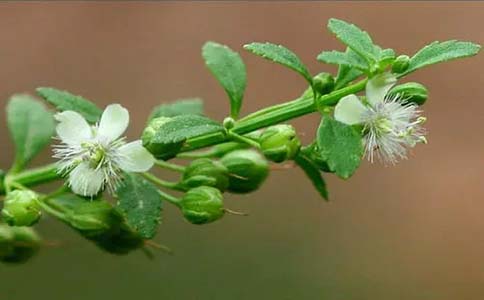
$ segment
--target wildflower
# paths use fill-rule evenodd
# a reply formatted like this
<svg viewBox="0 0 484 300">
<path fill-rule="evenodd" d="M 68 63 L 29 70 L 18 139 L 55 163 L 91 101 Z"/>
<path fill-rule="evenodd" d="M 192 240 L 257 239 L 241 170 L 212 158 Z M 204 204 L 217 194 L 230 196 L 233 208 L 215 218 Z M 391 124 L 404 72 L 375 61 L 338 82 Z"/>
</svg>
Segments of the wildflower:
<svg viewBox="0 0 484 300">
<path fill-rule="evenodd" d="M 365 152 L 368 159 L 373 162 L 375 156 L 385 163 L 395 164 L 400 159 L 406 159 L 408 149 L 413 147 L 420 142 L 426 143 L 425 135 L 425 131 L 421 125 L 425 122 L 425 118 L 421 116 L 421 112 L 416 104 L 412 103 L 407 103 L 399 94 L 388 96 L 387 93 L 396 82 L 396 77 L 390 73 L 384 73 L 374 77 L 367 82 L 366 89 L 366 102 L 361 101 L 356 95 L 349 95 L 342 98 L 336 106 L 334 115 L 336 120 L 349 125 L 362 125 L 364 134 Z"/>
<path fill-rule="evenodd" d="M 129 112 L 119 104 L 111 104 L 104 110 L 99 123 L 91 127 L 86 120 L 78 113 L 74 111 L 64 111 L 55 115 L 55 119 L 59 122 L 56 128 L 57 134 L 62 143 L 54 147 L 54 157 L 60 159 L 58 171 L 62 174 L 69 174 L 67 183 L 74 193 L 84 196 L 93 196 L 106 187 L 113 193 L 122 177 L 122 171 L 129 172 L 143 172 L 148 170 L 154 165 L 154 158 L 142 145 L 140 139 L 126 144 L 123 134 L 129 123 Z"/>
</svg>

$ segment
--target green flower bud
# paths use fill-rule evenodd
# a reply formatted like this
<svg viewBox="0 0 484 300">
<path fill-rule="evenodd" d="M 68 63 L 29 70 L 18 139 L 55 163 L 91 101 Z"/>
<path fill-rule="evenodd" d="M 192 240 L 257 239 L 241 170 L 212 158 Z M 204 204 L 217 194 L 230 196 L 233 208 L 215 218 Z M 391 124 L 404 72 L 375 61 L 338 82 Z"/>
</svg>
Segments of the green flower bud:
<svg viewBox="0 0 484 300">
<path fill-rule="evenodd" d="M 218 189 L 223 192 L 227 189 L 229 182 L 229 174 L 227 169 L 224 165 L 217 161 L 206 158 L 200 158 L 202 159 L 197 159 L 191 162 L 191 164 L 187 166 L 183 175 L 183 184 L 188 187 L 192 188 L 200 186 L 209 186 L 214 187 Z"/>
<path fill-rule="evenodd" d="M 231 152 L 222 157 L 221 162 L 229 171 L 229 183 L 228 190 L 235 193 L 248 193 L 258 189 L 267 177 L 269 173 L 269 166 L 267 161 L 257 151 L 249 149 L 243 149 Z"/>
<path fill-rule="evenodd" d="M 163 125 L 171 120 L 171 118 L 165 117 L 159 117 L 151 120 L 148 126 L 144 130 L 141 137 L 143 145 L 148 151 L 152 153 L 155 158 L 165 160 L 175 157 L 180 150 L 183 145 L 183 142 L 168 145 L 159 143 L 157 143 L 155 139 L 156 133 Z"/>
<path fill-rule="evenodd" d="M 25 227 L 11 227 L 4 225 L 0 225 L 0 261 L 7 263 L 21 263 L 25 262 L 38 252 L 41 244 L 41 239 L 31 228 Z"/>
<path fill-rule="evenodd" d="M 226 117 L 223 121 L 223 126 L 228 130 L 234 127 L 235 125 L 235 120 L 231 117 Z"/>
<path fill-rule="evenodd" d="M 259 141 L 260 143 L 261 149 L 266 158 L 270 160 L 278 163 L 294 158 L 298 152 L 301 146 L 301 143 L 293 126 L 285 124 L 282 124 L 268 127 L 262 134 Z"/>
<path fill-rule="evenodd" d="M 410 60 L 409 56 L 405 55 L 401 55 L 397 57 L 393 63 L 392 68 L 392 72 L 398 74 L 400 74 L 404 72 L 408 69 Z"/>
<path fill-rule="evenodd" d="M 405 84 L 398 85 L 391 89 L 389 93 L 390 97 L 398 95 L 400 99 L 404 100 L 408 103 L 414 103 L 418 105 L 423 105 L 426 101 L 428 97 L 428 92 L 426 88 L 422 84 L 415 82 L 403 83 Z"/>
<path fill-rule="evenodd" d="M 335 81 L 332 75 L 324 72 L 317 75 L 313 78 L 313 85 L 314 89 L 322 95 L 328 94 L 329 93 L 333 90 L 335 85 Z"/>
<path fill-rule="evenodd" d="M 222 217 L 225 212 L 223 208 L 223 197 L 221 192 L 216 188 L 205 186 L 201 186 L 189 190 L 184 196 L 181 201 L 180 206 L 184 216 L 190 223 L 197 224 L 204 224 L 216 221 Z"/>
<path fill-rule="evenodd" d="M 111 229 L 121 218 L 107 201 L 100 200 L 98 201 L 92 201 L 86 202 L 80 205 L 76 206 L 75 210 L 66 211 L 66 219 L 72 227 L 81 232 L 86 237 L 93 237 L 101 235 Z"/>
<path fill-rule="evenodd" d="M 131 228 L 127 225 L 123 216 L 108 202 L 104 200 L 88 200 L 72 195 L 67 194 L 60 197 L 47 199 L 46 204 L 52 209 L 64 215 L 63 221 L 78 232 L 85 238 L 93 242 L 100 248 L 110 253 L 120 255 L 126 254 L 143 246 L 145 241 Z"/>
<path fill-rule="evenodd" d="M 5 222 L 12 226 L 31 226 L 36 223 L 40 219 L 41 215 L 40 205 L 37 194 L 31 191 L 15 190 L 7 194 L 4 202 L 4 206 L 1 213 L 3 218 Z"/>
</svg>

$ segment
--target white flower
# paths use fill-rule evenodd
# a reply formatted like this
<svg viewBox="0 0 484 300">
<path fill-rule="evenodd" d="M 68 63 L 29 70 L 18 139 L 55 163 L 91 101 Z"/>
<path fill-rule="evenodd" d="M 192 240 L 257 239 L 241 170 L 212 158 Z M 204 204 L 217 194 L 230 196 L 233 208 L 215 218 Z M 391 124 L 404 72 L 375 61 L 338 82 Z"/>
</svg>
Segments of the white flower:
<svg viewBox="0 0 484 300">
<path fill-rule="evenodd" d="M 367 103 L 362 102 L 356 95 L 349 95 L 342 98 L 336 106 L 334 114 L 336 120 L 349 125 L 354 125 L 358 124 L 363 125 L 365 148 L 365 154 L 372 163 L 375 155 L 383 162 L 388 163 L 395 164 L 397 160 L 406 158 L 408 148 L 414 147 L 417 143 L 421 142 L 426 143 L 425 135 L 425 131 L 421 125 L 425 122 L 425 118 L 420 116 L 421 112 L 415 104 L 407 103 L 398 96 L 387 97 L 387 93 L 396 82 L 396 77 L 390 73 L 384 73 L 374 77 L 367 82 L 366 89 Z"/>
<path fill-rule="evenodd" d="M 59 172 L 69 176 L 67 183 L 74 193 L 84 196 L 93 196 L 106 187 L 113 192 L 121 179 L 122 171 L 129 172 L 143 172 L 148 170 L 154 165 L 154 158 L 142 145 L 140 139 L 127 144 L 122 136 L 129 124 L 129 112 L 119 104 L 113 104 L 106 107 L 101 117 L 99 124 L 92 126 L 78 113 L 74 111 L 64 111 L 55 115 L 55 119 L 59 122 L 56 128 L 57 134 L 62 143 L 54 147 L 54 157 L 59 159 Z"/>
</svg>

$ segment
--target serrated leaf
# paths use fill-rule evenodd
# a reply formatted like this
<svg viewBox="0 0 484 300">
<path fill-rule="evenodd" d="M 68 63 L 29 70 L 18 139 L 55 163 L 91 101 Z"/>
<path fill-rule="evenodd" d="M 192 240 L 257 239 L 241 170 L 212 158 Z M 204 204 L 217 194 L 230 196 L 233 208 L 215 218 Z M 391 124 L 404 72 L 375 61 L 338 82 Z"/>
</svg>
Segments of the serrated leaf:
<svg viewBox="0 0 484 300">
<path fill-rule="evenodd" d="M 168 122 L 162 125 L 156 133 L 152 141 L 154 143 L 166 144 L 179 143 L 191 138 L 206 134 L 220 132 L 224 132 L 225 130 L 223 126 L 219 123 L 206 117 L 197 115 L 180 115 L 174 117 Z"/>
<path fill-rule="evenodd" d="M 95 104 L 88 100 L 80 96 L 74 95 L 68 92 L 49 87 L 40 87 L 36 89 L 36 90 L 39 95 L 48 102 L 55 106 L 59 111 L 63 111 L 70 110 L 75 111 L 81 114 L 89 123 L 94 124 L 99 120 L 102 113 L 102 110 L 98 108 Z"/>
<path fill-rule="evenodd" d="M 24 168 L 29 161 L 51 142 L 51 138 L 54 134 L 55 124 L 52 113 L 47 110 L 45 106 L 30 95 L 23 94 L 19 94 L 11 97 L 7 106 L 7 124 L 11 135 L 15 145 L 15 158 L 13 171 L 18 171 Z"/>
<path fill-rule="evenodd" d="M 153 238 L 156 233 L 157 228 L 161 221 L 162 199 L 156 186 L 155 186 L 138 175 L 134 174 L 126 174 L 123 183 L 118 187 L 117 192 L 118 200 L 116 206 L 117 210 L 121 212 L 129 226 L 139 234 L 142 238 L 149 239 Z"/>
<path fill-rule="evenodd" d="M 202 55 L 205 61 L 206 65 L 225 90 L 230 100 L 231 110 L 231 115 L 234 119 L 238 117 L 242 104 L 242 102 L 246 86 L 246 68 L 239 54 L 228 47 L 214 42 L 207 42 L 202 48 Z"/>
<path fill-rule="evenodd" d="M 362 136 L 354 128 L 338 121 L 328 116 L 329 117 L 324 117 L 317 131 L 317 143 L 322 157 L 328 164 L 329 168 L 342 178 L 349 178 L 356 170 L 359 167 L 363 153 Z"/>
<path fill-rule="evenodd" d="M 320 61 L 331 64 L 344 65 L 351 66 L 358 69 L 362 71 L 367 71 L 369 67 L 367 63 L 357 55 L 351 55 L 350 52 L 342 52 L 333 50 L 335 51 L 324 51 L 318 55 L 317 60 Z"/>
<path fill-rule="evenodd" d="M 426 46 L 419 51 L 410 59 L 408 68 L 402 76 L 412 72 L 423 67 L 430 65 L 455 59 L 467 57 L 475 55 L 479 52 L 481 46 L 473 43 L 454 40 L 448 40 L 450 41 L 440 42 L 436 41 Z"/>
<path fill-rule="evenodd" d="M 158 117 L 173 117 L 179 115 L 187 114 L 191 114 L 202 115 L 203 113 L 203 100 L 199 98 L 187 98 L 181 99 L 175 101 L 175 102 L 158 105 L 159 106 L 155 107 L 150 115 L 149 120 Z"/>
<path fill-rule="evenodd" d="M 270 43 L 259 43 L 255 42 L 253 43 L 244 45 L 244 49 L 245 49 L 257 55 L 287 67 L 295 71 L 301 75 L 312 85 L 312 77 L 306 67 L 295 53 L 283 46 Z"/>
<path fill-rule="evenodd" d="M 342 20 L 331 18 L 328 23 L 328 28 L 331 32 L 335 34 L 338 39 L 361 56 L 367 60 L 374 62 L 378 61 L 379 53 L 378 48 L 374 45 L 372 40 L 368 33 L 362 30 L 355 25 L 346 22 Z"/>
<path fill-rule="evenodd" d="M 319 169 L 309 157 L 300 152 L 295 159 L 295 163 L 304 171 L 306 175 L 311 181 L 313 185 L 319 193 L 325 200 L 329 200 L 328 195 L 326 184 L 323 178 Z"/>
</svg>

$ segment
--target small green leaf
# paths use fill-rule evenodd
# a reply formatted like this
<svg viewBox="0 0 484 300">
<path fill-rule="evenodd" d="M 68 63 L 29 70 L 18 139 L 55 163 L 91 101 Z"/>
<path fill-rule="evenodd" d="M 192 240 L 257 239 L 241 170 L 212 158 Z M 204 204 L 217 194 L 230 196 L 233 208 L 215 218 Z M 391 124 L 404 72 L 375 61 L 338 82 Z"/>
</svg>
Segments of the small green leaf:
<svg viewBox="0 0 484 300">
<path fill-rule="evenodd" d="M 328 29 L 335 34 L 338 39 L 368 61 L 373 62 L 378 61 L 379 53 L 379 49 L 374 45 L 372 40 L 368 33 L 362 30 L 356 26 L 352 24 L 346 22 L 342 20 L 331 18 L 328 23 Z"/>
<path fill-rule="evenodd" d="M 191 114 L 202 115 L 203 113 L 203 100 L 199 98 L 188 98 L 184 99 L 180 99 L 175 101 L 175 102 L 158 105 L 158 106 L 154 108 L 148 120 L 159 117 L 173 117 L 179 115 L 187 114 Z"/>
<path fill-rule="evenodd" d="M 180 115 L 174 117 L 159 128 L 152 140 L 153 143 L 164 144 L 174 144 L 186 141 L 187 139 L 210 133 L 224 132 L 224 128 L 221 124 L 206 117 L 197 115 Z"/>
<path fill-rule="evenodd" d="M 242 104 L 242 102 L 246 86 L 246 68 L 239 54 L 228 47 L 214 42 L 207 42 L 202 48 L 202 55 L 208 68 L 223 87 L 229 97 L 231 106 L 231 117 L 235 119 L 238 117 Z"/>
<path fill-rule="evenodd" d="M 338 121 L 328 116 L 329 117 L 324 117 L 317 131 L 317 143 L 322 157 L 328 164 L 329 168 L 342 178 L 349 178 L 356 170 L 359 167 L 363 153 L 362 137 L 354 128 Z"/>
<path fill-rule="evenodd" d="M 55 106 L 59 111 L 63 111 L 70 110 L 75 111 L 81 114 L 88 122 L 92 124 L 97 122 L 100 118 L 102 111 L 95 104 L 88 100 L 80 96 L 74 95 L 66 91 L 59 90 L 54 88 L 46 87 L 40 87 L 36 89 L 38 95 L 39 95 L 48 102 Z"/>
<path fill-rule="evenodd" d="M 295 158 L 295 163 L 304 171 L 306 175 L 311 181 L 314 186 L 319 193 L 325 200 L 329 200 L 328 195 L 326 184 L 324 180 L 318 167 L 312 162 L 310 158 L 300 151 Z"/>
<path fill-rule="evenodd" d="M 365 73 L 365 72 L 351 66 L 342 64 L 339 67 L 337 75 L 335 82 L 335 89 L 339 89 L 345 86 Z M 352 60 L 358 60 L 361 65 L 364 60 L 350 48 L 346 48 L 345 54 Z"/>
<path fill-rule="evenodd" d="M 161 221 L 162 199 L 156 186 L 155 186 L 138 175 L 134 174 L 126 174 L 123 183 L 118 187 L 117 191 L 118 201 L 116 207 L 125 218 L 127 224 L 141 236 L 146 239 L 152 239 L 156 233 L 157 228 Z"/>
<path fill-rule="evenodd" d="M 335 90 L 339 89 L 345 86 L 359 77 L 363 74 L 363 72 L 353 67 L 345 65 L 340 65 L 338 71 L 337 76 L 335 82 Z"/>
<path fill-rule="evenodd" d="M 324 51 L 318 55 L 317 60 L 320 61 L 331 64 L 344 65 L 351 66 L 362 71 L 367 71 L 369 67 L 367 63 L 357 55 L 352 55 L 349 53 L 354 53 L 353 51 L 349 52 L 331 51 Z"/>
<path fill-rule="evenodd" d="M 281 45 L 278 45 L 266 42 L 267 43 L 259 43 L 255 42 L 253 43 L 244 45 L 244 49 L 245 49 L 257 55 L 287 67 L 297 72 L 301 75 L 312 85 L 312 77 L 306 67 L 295 53 Z"/>
<path fill-rule="evenodd" d="M 475 55 L 479 52 L 481 46 L 473 43 L 454 40 L 448 40 L 450 41 L 440 42 L 436 41 L 426 46 L 419 51 L 410 59 L 408 68 L 401 76 L 405 75 L 423 67 L 430 65 L 455 59 L 467 57 Z"/>
<path fill-rule="evenodd" d="M 47 110 L 44 105 L 31 96 L 24 94 L 19 94 L 11 97 L 7 106 L 7 124 L 15 145 L 15 160 L 13 170 L 18 171 L 24 168 L 26 164 L 46 146 L 51 142 L 51 137 L 54 135 L 55 125 L 52 113 Z"/>
</svg>

